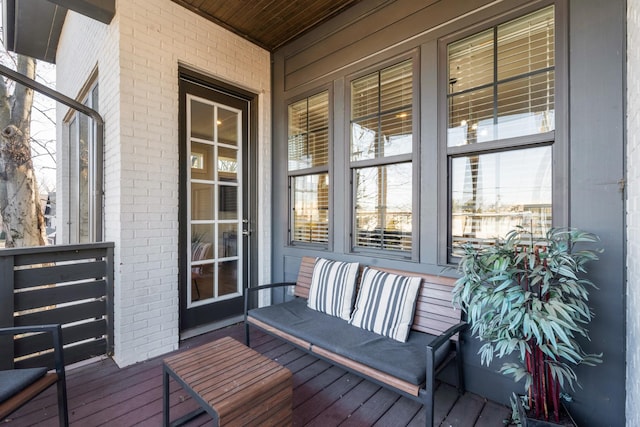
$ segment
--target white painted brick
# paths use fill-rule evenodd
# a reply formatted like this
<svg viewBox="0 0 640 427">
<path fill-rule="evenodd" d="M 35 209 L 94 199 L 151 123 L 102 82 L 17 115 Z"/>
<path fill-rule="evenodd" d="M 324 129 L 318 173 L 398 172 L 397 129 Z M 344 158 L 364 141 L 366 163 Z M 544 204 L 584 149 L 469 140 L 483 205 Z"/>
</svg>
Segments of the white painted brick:
<svg viewBox="0 0 640 427">
<path fill-rule="evenodd" d="M 258 94 L 259 152 L 259 211 L 268 213 L 259 218 L 261 233 L 260 252 L 267 254 L 259 266 L 259 280 L 268 281 L 270 260 L 268 256 L 270 244 L 270 164 L 271 160 L 270 121 L 270 58 L 269 53 L 169 0 L 133 0 L 118 2 L 116 16 L 109 26 L 95 22 L 72 12 L 68 13 L 58 51 L 58 90 L 74 97 L 97 65 L 100 87 L 100 112 L 105 119 L 105 239 L 115 242 L 115 360 L 121 367 L 176 349 L 178 345 L 178 173 L 178 63 L 186 64 L 216 78 L 233 83 Z M 59 111 L 58 118 L 61 124 L 64 112 Z"/>
</svg>

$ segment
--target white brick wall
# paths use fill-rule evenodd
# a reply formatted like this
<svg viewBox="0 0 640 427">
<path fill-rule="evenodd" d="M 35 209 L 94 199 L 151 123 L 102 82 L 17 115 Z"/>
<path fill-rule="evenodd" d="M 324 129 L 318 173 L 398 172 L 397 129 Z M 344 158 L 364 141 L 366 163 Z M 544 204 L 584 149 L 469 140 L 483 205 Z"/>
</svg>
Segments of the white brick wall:
<svg viewBox="0 0 640 427">
<path fill-rule="evenodd" d="M 640 51 L 637 47 L 640 42 L 640 2 L 634 1 L 628 1 L 627 42 L 627 118 L 627 242 L 627 345 L 626 426 L 640 426 L 640 404 L 637 399 L 640 394 L 640 329 L 640 267 Z"/>
<path fill-rule="evenodd" d="M 116 243 L 115 302 L 115 358 L 119 365 L 124 366 L 176 349 L 178 342 L 178 64 L 185 64 L 204 73 L 259 94 L 258 130 L 259 162 L 259 212 L 269 212 L 270 190 L 271 115 L 270 108 L 270 56 L 268 52 L 186 10 L 169 0 L 132 0 L 117 2 L 116 18 L 108 27 L 71 13 L 67 19 L 58 53 L 58 87 L 63 93 L 75 95 L 97 62 L 99 71 L 100 111 L 106 122 L 106 202 L 105 217 L 106 239 Z M 260 215 L 260 253 L 270 253 L 270 217 Z M 269 281 L 270 258 L 259 259 L 260 282 Z"/>
</svg>

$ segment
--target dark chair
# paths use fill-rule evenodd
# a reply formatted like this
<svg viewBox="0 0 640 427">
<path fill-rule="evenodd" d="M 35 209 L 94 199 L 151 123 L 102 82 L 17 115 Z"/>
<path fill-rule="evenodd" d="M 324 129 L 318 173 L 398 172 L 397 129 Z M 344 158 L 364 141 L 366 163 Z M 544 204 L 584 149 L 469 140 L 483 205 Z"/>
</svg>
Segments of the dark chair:
<svg viewBox="0 0 640 427">
<path fill-rule="evenodd" d="M 19 369 L 0 370 L 0 420 L 4 420 L 9 415 L 52 385 L 57 383 L 59 426 L 68 426 L 68 415 L 62 335 L 61 325 L 41 325 L 20 327 L 0 328 L 0 335 L 16 335 L 35 332 L 44 332 L 51 333 L 53 337 L 53 343 L 55 367 L 55 372 L 48 372 L 48 368 L 44 367 Z"/>
</svg>

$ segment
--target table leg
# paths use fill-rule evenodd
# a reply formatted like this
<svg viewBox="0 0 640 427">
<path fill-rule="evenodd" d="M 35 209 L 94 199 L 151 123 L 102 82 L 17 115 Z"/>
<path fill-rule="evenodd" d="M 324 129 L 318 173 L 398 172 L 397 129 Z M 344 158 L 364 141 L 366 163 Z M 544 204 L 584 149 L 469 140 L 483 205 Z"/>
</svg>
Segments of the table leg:
<svg viewBox="0 0 640 427">
<path fill-rule="evenodd" d="M 163 427 L 169 427 L 170 423 L 169 418 L 170 420 L 169 413 L 169 374 L 165 366 L 163 366 Z"/>
</svg>

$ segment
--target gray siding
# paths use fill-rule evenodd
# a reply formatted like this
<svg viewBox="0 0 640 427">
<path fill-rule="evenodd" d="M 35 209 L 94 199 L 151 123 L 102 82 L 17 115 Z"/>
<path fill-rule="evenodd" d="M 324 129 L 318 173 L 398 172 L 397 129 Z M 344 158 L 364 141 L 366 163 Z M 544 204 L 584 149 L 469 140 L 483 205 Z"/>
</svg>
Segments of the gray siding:
<svg viewBox="0 0 640 427">
<path fill-rule="evenodd" d="M 273 281 L 295 280 L 299 258 L 305 254 L 436 274 L 454 275 L 456 271 L 439 262 L 439 236 L 446 224 L 438 180 L 446 165 L 439 161 L 438 116 L 438 39 L 513 9 L 533 3 L 525 1 L 491 2 L 486 0 L 426 1 L 399 0 L 393 1 L 375 0 L 360 3 L 321 27 L 274 53 L 273 206 Z M 420 242 L 418 262 L 397 260 L 352 254 L 345 236 L 350 218 L 334 214 L 329 251 L 287 246 L 288 193 L 287 186 L 287 103 L 291 99 L 329 87 L 333 97 L 333 161 L 335 165 L 347 163 L 348 113 L 345 107 L 348 76 L 391 58 L 418 51 L 420 66 L 420 103 L 419 107 L 420 169 Z M 602 366 L 579 368 L 579 379 L 584 388 L 576 390 L 571 410 L 581 425 L 624 425 L 625 380 L 624 271 L 624 202 L 617 183 L 623 178 L 624 142 L 623 80 L 625 11 L 625 0 L 569 0 L 569 45 L 566 52 L 569 74 L 567 109 L 563 113 L 570 125 L 557 135 L 565 146 L 568 158 L 565 165 L 568 194 L 560 194 L 568 224 L 599 234 L 604 251 L 600 262 L 591 265 L 591 277 L 600 289 L 592 294 L 592 305 L 597 317 L 591 328 L 592 343 L 586 346 L 591 351 L 605 353 Z M 523 387 L 496 373 L 500 363 L 488 367 L 480 367 L 477 340 L 467 340 L 464 345 L 468 389 L 489 398 L 506 403 L 512 391 L 521 391 Z M 349 205 L 350 185 L 346 176 L 338 173 L 331 180 L 333 212 Z M 287 296 L 273 295 L 276 301 Z"/>
</svg>

